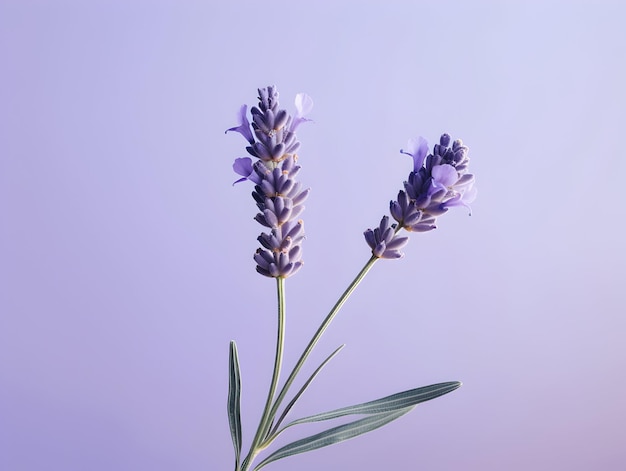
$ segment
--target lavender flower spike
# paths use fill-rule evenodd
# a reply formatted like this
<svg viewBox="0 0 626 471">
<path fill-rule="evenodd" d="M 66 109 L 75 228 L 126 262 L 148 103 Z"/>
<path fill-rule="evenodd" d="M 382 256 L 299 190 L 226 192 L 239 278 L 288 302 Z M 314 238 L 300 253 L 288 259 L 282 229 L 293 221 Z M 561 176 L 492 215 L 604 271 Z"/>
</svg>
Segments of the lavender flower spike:
<svg viewBox="0 0 626 471">
<path fill-rule="evenodd" d="M 428 143 L 421 137 L 409 140 L 405 150 L 399 151 L 413 158 L 413 169 L 404 185 L 404 189 L 399 191 L 397 199 L 390 202 L 390 214 L 399 224 L 389 225 L 387 216 L 383 217 L 379 227 L 373 230 L 369 229 L 363 234 L 375 257 L 382 258 L 399 258 L 402 254 L 397 250 L 406 244 L 407 239 L 394 237 L 398 230 L 403 228 L 411 232 L 426 232 L 436 228 L 436 218 L 456 206 L 464 206 L 471 210 L 469 204 L 475 199 L 474 176 L 468 173 L 469 159 L 468 155 L 469 149 L 459 140 L 454 141 L 450 147 L 450 135 L 442 134 L 439 144 L 435 145 L 432 154 L 428 154 Z"/>
<path fill-rule="evenodd" d="M 275 278 L 286 278 L 296 273 L 303 266 L 301 245 L 304 238 L 303 222 L 298 218 L 304 209 L 303 203 L 308 195 L 309 189 L 303 189 L 297 178 L 300 168 L 296 163 L 298 157 L 296 153 L 300 146 L 295 131 L 299 124 L 308 120 L 303 117 L 312 109 L 312 100 L 305 94 L 298 94 L 296 101 L 297 114 L 294 119 L 286 110 L 279 108 L 278 93 L 273 85 L 259 90 L 259 105 L 251 109 L 252 120 L 251 129 L 246 114 L 247 106 L 242 107 L 240 116 L 241 126 L 228 130 L 240 132 L 251 144 L 246 148 L 248 152 L 256 161 L 248 157 L 236 159 L 233 168 L 236 173 L 243 177 L 236 182 L 249 180 L 256 184 L 252 195 L 260 212 L 255 216 L 255 220 L 270 231 L 261 233 L 257 240 L 261 245 L 253 257 L 257 264 L 256 269 L 262 275 Z"/>
</svg>

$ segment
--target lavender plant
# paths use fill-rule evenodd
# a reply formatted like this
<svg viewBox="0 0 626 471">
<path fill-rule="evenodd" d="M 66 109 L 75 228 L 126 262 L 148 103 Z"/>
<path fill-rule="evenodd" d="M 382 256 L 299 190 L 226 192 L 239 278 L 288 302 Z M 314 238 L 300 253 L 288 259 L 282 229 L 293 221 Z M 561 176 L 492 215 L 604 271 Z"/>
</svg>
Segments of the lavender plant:
<svg viewBox="0 0 626 471">
<path fill-rule="evenodd" d="M 460 387 L 462 383 L 455 381 L 435 384 L 405 391 L 379 399 L 305 417 L 283 424 L 289 412 L 324 366 L 342 349 L 343 345 L 330 354 L 308 378 L 285 406 L 281 408 L 295 380 L 316 344 L 348 298 L 378 259 L 395 259 L 403 257 L 401 250 L 408 242 L 408 237 L 397 235 L 403 229 L 408 232 L 425 232 L 436 228 L 436 219 L 454 206 L 468 207 L 475 197 L 474 178 L 468 171 L 468 148 L 459 140 L 452 142 L 448 133 L 442 136 L 429 155 L 427 141 L 420 137 L 411 140 L 401 152 L 413 158 L 413 168 L 395 200 L 390 201 L 390 215 L 397 222 L 391 223 L 388 215 L 383 216 L 377 228 L 364 231 L 365 241 L 371 249 L 371 256 L 332 308 L 313 336 L 280 389 L 278 388 L 283 357 L 285 314 L 285 280 L 299 271 L 302 265 L 303 222 L 298 218 L 304 209 L 303 204 L 309 193 L 298 180 L 299 169 L 297 151 L 301 147 L 295 132 L 314 105 L 307 94 L 298 94 L 295 100 L 296 114 L 292 116 L 280 107 L 276 87 L 258 89 L 258 104 L 249 111 L 253 122 L 248 121 L 247 105 L 242 105 L 239 115 L 240 124 L 227 130 L 240 133 L 248 142 L 246 149 L 251 157 L 237 158 L 232 168 L 242 177 L 234 183 L 250 181 L 254 184 L 252 195 L 259 211 L 254 218 L 264 229 L 257 239 L 260 245 L 254 256 L 257 273 L 276 280 L 278 303 L 278 319 L 275 360 L 272 377 L 263 412 L 247 454 L 242 456 L 242 430 L 240 412 L 241 379 L 236 344 L 231 340 L 229 356 L 229 390 L 227 406 L 230 429 L 235 452 L 235 471 L 259 470 L 273 461 L 340 442 L 374 430 L 406 414 L 418 404 L 444 395 Z M 266 449 L 288 428 L 305 423 L 330 420 L 349 415 L 363 416 L 358 419 L 293 442 L 274 451 L 253 468 L 253 463 L 259 453 Z"/>
</svg>

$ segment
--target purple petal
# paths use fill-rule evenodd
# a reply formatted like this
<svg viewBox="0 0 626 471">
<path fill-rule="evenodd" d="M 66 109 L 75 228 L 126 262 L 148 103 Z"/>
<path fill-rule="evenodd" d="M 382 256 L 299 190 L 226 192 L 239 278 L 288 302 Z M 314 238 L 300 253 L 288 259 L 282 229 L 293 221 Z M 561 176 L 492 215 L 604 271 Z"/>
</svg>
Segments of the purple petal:
<svg viewBox="0 0 626 471">
<path fill-rule="evenodd" d="M 425 232 L 436 229 L 436 225 L 432 224 L 428 224 L 424 223 L 424 224 L 420 223 L 415 225 L 408 228 L 406 229 L 412 232 Z"/>
<path fill-rule="evenodd" d="M 274 129 L 276 130 L 280 130 L 286 123 L 287 122 L 289 117 L 288 113 L 284 110 L 279 110 L 275 117 L 274 125 Z"/>
<path fill-rule="evenodd" d="M 406 227 L 413 226 L 419 222 L 422 218 L 422 212 L 418 210 L 418 211 L 408 213 L 410 214 L 405 215 L 403 222 L 403 227 Z"/>
<path fill-rule="evenodd" d="M 247 157 L 243 158 L 238 158 L 234 160 L 233 166 L 233 170 L 238 174 L 247 177 L 251 174 L 253 170 L 252 165 L 252 160 Z"/>
<path fill-rule="evenodd" d="M 409 238 L 407 237 L 395 237 L 394 239 L 387 244 L 387 248 L 391 250 L 398 250 L 404 247 L 408 242 Z"/>
<path fill-rule="evenodd" d="M 458 179 L 458 174 L 456 170 L 453 166 L 448 164 L 444 164 L 433 167 L 432 172 L 433 181 L 438 188 L 446 188 L 452 186 Z"/>
<path fill-rule="evenodd" d="M 247 180 L 249 180 L 255 183 L 259 183 L 260 179 L 259 175 L 253 170 L 252 160 L 247 157 L 243 158 L 238 158 L 234 160 L 233 166 L 233 170 L 239 175 L 243 177 L 234 182 L 233 186 L 237 183 Z"/>
<path fill-rule="evenodd" d="M 289 131 L 294 132 L 300 124 L 306 121 L 312 121 L 309 119 L 303 117 L 313 109 L 313 101 L 311 97 L 305 93 L 298 93 L 295 98 L 296 115 L 292 120 Z"/>
<path fill-rule="evenodd" d="M 447 209 L 453 207 L 461 206 L 466 207 L 469 211 L 470 216 L 471 214 L 471 208 L 469 203 L 473 202 L 476 197 L 477 192 L 476 188 L 472 186 L 463 193 L 459 193 L 449 200 L 443 203 L 442 203 L 441 207 Z"/>
<path fill-rule="evenodd" d="M 381 219 L 379 226 L 379 233 L 382 234 L 386 231 L 389 226 L 389 220 L 388 216 L 383 216 Z"/>
<path fill-rule="evenodd" d="M 299 261 L 301 257 L 302 253 L 302 249 L 299 245 L 294 247 L 290 250 L 288 254 L 291 260 L 294 261 Z"/>
<path fill-rule="evenodd" d="M 454 189 L 458 191 L 462 191 L 462 189 L 466 188 L 468 189 L 472 187 L 474 183 L 474 175 L 472 174 L 463 174 L 457 181 L 454 185 Z"/>
<path fill-rule="evenodd" d="M 395 201 L 391 201 L 390 204 L 390 212 L 393 218 L 398 222 L 402 223 L 402 222 L 404 218 L 404 214 L 402 209 L 399 203 Z"/>
<path fill-rule="evenodd" d="M 414 163 L 414 171 L 417 172 L 422 166 L 425 158 L 428 152 L 428 143 L 423 137 L 419 136 L 419 137 L 411 139 L 408 141 L 406 150 L 402 149 L 399 152 L 412 156 Z"/>
<path fill-rule="evenodd" d="M 462 194 L 458 193 L 448 200 L 440 204 L 441 209 L 446 209 L 458 206 L 460 206 L 464 205 L 464 204 L 462 200 Z"/>
<path fill-rule="evenodd" d="M 243 135 L 250 144 L 254 144 L 254 138 L 251 131 L 250 124 L 247 118 L 247 105 L 244 104 L 240 109 L 239 114 L 239 119 L 240 123 L 239 126 L 233 127 L 226 130 L 225 133 L 230 132 L 228 131 L 238 132 Z"/>
<path fill-rule="evenodd" d="M 383 256 L 379 258 L 390 259 L 397 259 L 401 258 L 405 255 L 404 254 L 396 250 L 392 250 L 388 249 L 381 255 Z"/>
<path fill-rule="evenodd" d="M 466 203 L 471 203 L 476 199 L 477 193 L 477 188 L 473 186 L 469 188 L 463 193 L 463 197 L 462 200 Z"/>
<path fill-rule="evenodd" d="M 378 257 L 376 258 L 381 258 L 383 255 L 386 249 L 386 245 L 384 241 L 380 241 L 374 248 L 372 252 L 374 256 Z"/>
<path fill-rule="evenodd" d="M 306 189 L 293 198 L 293 200 L 294 204 L 298 204 L 298 205 L 304 202 L 308 196 L 309 192 L 310 194 L 310 189 Z"/>
<path fill-rule="evenodd" d="M 297 111 L 296 117 L 303 117 L 308 114 L 312 110 L 313 106 L 313 101 L 311 97 L 305 93 L 298 93 L 295 98 L 295 104 Z"/>
<path fill-rule="evenodd" d="M 376 245 L 376 242 L 374 232 L 370 229 L 366 229 L 368 230 L 364 231 L 364 235 L 366 242 L 370 247 L 370 248 L 374 249 Z"/>
</svg>

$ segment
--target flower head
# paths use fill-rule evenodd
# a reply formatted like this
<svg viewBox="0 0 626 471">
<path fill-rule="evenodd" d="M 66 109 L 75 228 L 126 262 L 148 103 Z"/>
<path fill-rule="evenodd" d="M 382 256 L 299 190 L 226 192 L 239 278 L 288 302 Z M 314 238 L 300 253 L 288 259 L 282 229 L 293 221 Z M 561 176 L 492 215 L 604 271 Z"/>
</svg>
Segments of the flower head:
<svg viewBox="0 0 626 471">
<path fill-rule="evenodd" d="M 468 172 L 469 159 L 468 155 L 469 149 L 459 140 L 454 141 L 450 147 L 450 135 L 443 134 L 440 139 L 439 144 L 435 145 L 432 153 L 425 156 L 428 150 L 425 141 L 421 138 L 410 140 L 407 146 L 408 151 L 400 151 L 412 156 L 414 161 L 414 168 L 404 185 L 404 191 L 400 191 L 397 200 L 390 202 L 390 212 L 400 226 L 410 231 L 421 232 L 435 228 L 435 218 L 447 212 L 450 207 L 464 206 L 471 210 L 469 204 L 474 200 L 476 193 L 474 186 L 474 176 Z"/>
<path fill-rule="evenodd" d="M 399 223 L 390 226 L 385 216 L 377 229 L 369 229 L 364 233 L 366 241 L 372 249 L 374 255 L 380 258 L 400 258 L 398 249 L 406 243 L 406 239 L 394 236 L 401 227 L 411 232 L 426 232 L 436 228 L 436 218 L 456 206 L 463 206 L 471 210 L 469 204 L 475 199 L 474 176 L 468 173 L 469 158 L 468 153 L 469 149 L 459 140 L 454 141 L 450 147 L 450 135 L 442 134 L 439 144 L 435 145 L 432 153 L 428 155 L 428 145 L 425 139 L 421 137 L 409 140 L 405 149 L 401 149 L 401 153 L 411 156 L 413 160 L 413 169 L 404 183 L 404 189 L 399 191 L 397 199 L 390 202 L 390 215 Z"/>
</svg>

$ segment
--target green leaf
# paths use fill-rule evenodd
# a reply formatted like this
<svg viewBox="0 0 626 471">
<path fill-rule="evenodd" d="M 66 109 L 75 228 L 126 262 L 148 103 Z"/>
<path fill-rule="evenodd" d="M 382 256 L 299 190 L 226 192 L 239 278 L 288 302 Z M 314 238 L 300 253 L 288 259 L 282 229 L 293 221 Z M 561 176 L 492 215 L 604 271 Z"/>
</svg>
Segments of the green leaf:
<svg viewBox="0 0 626 471">
<path fill-rule="evenodd" d="M 455 381 L 435 384 L 398 393 L 376 400 L 306 417 L 289 423 L 284 429 L 293 425 L 312 422 L 328 420 L 347 415 L 364 414 L 368 415 L 384 413 L 404 409 L 446 394 L 460 387 L 462 383 Z"/>
<path fill-rule="evenodd" d="M 240 412 L 240 398 L 241 388 L 239 363 L 236 343 L 231 340 L 229 352 L 229 389 L 227 407 L 230 429 L 235 452 L 236 465 L 236 469 L 239 469 L 239 465 L 242 443 L 242 436 Z"/>
<path fill-rule="evenodd" d="M 303 393 L 326 364 L 346 345 L 344 344 L 339 347 L 325 359 L 317 369 L 313 373 L 286 407 L 282 414 L 275 424 L 273 429 L 272 434 L 274 434 L 288 413 Z"/>
<path fill-rule="evenodd" d="M 373 415 L 350 423 L 335 427 L 320 433 L 298 440 L 283 447 L 270 455 L 255 468 L 255 471 L 260 469 L 271 462 L 290 456 L 314 450 L 347 440 L 376 429 L 383 426 L 409 412 L 414 407 L 409 407 L 404 409 Z"/>
</svg>

